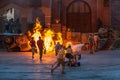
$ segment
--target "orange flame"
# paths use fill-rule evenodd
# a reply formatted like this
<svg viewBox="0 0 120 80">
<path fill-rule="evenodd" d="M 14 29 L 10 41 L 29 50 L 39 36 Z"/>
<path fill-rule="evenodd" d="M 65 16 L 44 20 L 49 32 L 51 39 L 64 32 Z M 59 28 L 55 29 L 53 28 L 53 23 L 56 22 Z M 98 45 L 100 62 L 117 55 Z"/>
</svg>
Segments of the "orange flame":
<svg viewBox="0 0 120 80">
<path fill-rule="evenodd" d="M 54 32 L 49 29 L 45 34 L 44 40 L 44 44 L 47 52 L 55 50 L 54 49 L 55 45 L 53 40 Z"/>
<path fill-rule="evenodd" d="M 34 28 L 33 29 L 34 34 L 31 36 L 34 37 L 35 41 L 37 41 L 40 35 L 41 38 L 41 34 L 40 31 L 42 27 L 38 18 L 36 18 L 36 23 Z"/>
<path fill-rule="evenodd" d="M 42 35 L 40 32 L 42 28 L 42 27 L 38 18 L 36 18 L 36 24 L 35 24 L 35 27 L 33 28 L 33 35 L 31 37 L 34 37 L 35 41 L 37 42 L 38 39 L 40 35 L 40 37 L 45 38 L 43 39 L 44 40 L 44 46 L 45 46 L 46 52 L 54 51 L 54 48 L 55 48 L 55 42 L 60 42 L 61 45 L 63 43 L 63 40 L 62 40 L 62 34 L 60 32 L 59 33 L 56 33 L 58 35 L 56 36 L 57 37 L 56 40 L 53 40 L 53 38 L 55 36 L 55 32 L 49 29 L 47 30 L 47 29 L 45 29 L 44 34 Z M 37 46 L 37 43 L 36 46 Z M 38 46 L 37 49 L 38 49 Z M 43 36 L 43 35 L 45 35 Z"/>
<path fill-rule="evenodd" d="M 62 35 L 59 31 L 57 34 L 57 38 L 56 43 L 59 42 L 61 43 L 59 44 L 63 44 Z"/>
</svg>

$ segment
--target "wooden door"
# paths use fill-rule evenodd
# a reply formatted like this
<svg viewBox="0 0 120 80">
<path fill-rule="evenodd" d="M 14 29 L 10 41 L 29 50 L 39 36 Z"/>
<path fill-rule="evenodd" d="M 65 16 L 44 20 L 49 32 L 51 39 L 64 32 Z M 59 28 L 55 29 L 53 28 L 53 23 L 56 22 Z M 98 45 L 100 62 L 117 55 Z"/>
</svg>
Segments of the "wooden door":
<svg viewBox="0 0 120 80">
<path fill-rule="evenodd" d="M 76 1 L 70 4 L 67 11 L 67 25 L 72 31 L 85 33 L 88 32 L 92 32 L 91 23 L 91 11 L 89 5 L 85 2 L 79 0 L 77 1 Z"/>
</svg>

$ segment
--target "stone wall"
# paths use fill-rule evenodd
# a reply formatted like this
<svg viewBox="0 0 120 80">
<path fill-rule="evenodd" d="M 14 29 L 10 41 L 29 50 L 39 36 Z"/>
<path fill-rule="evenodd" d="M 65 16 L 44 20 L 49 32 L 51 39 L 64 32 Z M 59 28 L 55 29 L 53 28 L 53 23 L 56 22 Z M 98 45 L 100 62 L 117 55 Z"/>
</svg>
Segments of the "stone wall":
<svg viewBox="0 0 120 80">
<path fill-rule="evenodd" d="M 120 0 L 111 0 L 111 27 L 115 29 L 120 31 Z"/>
<path fill-rule="evenodd" d="M 102 21 L 103 25 L 105 25 L 109 27 L 110 25 L 110 0 L 97 0 L 97 18 L 98 18 Z M 106 1 L 106 2 L 105 3 L 105 1 Z"/>
</svg>

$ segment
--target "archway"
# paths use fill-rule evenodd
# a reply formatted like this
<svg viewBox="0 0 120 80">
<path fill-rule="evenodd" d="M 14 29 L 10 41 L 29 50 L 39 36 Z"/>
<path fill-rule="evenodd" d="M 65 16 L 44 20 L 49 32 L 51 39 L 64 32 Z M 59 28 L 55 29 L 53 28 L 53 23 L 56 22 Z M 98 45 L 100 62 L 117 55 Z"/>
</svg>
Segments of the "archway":
<svg viewBox="0 0 120 80">
<path fill-rule="evenodd" d="M 92 32 L 91 21 L 91 9 L 87 2 L 86 2 L 82 0 L 76 0 L 72 2 L 71 2 L 67 8 L 67 15 L 66 13 L 67 19 L 67 27 L 69 27 L 72 31 L 85 33 Z"/>
</svg>

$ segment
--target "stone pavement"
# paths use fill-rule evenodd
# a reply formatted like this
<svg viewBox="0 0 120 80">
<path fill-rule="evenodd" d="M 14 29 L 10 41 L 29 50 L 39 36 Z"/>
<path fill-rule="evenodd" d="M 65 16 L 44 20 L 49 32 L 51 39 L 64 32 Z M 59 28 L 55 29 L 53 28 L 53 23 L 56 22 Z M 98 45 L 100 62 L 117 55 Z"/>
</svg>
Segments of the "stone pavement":
<svg viewBox="0 0 120 80">
<path fill-rule="evenodd" d="M 81 52 L 82 56 L 81 61 L 81 66 L 79 67 L 70 67 L 66 66 L 65 70 L 66 74 L 61 74 L 61 68 L 56 69 L 53 74 L 50 73 L 51 63 L 52 65 L 55 61 L 55 56 L 52 54 L 43 55 L 43 61 L 40 61 L 39 59 L 39 55 L 37 54 L 35 54 L 35 58 L 33 61 L 31 58 L 31 52 L 10 52 L 0 51 L 0 80 L 120 80 L 120 50 L 116 50 L 112 51 L 100 51 L 93 54 L 89 54 L 88 52 Z"/>
</svg>

